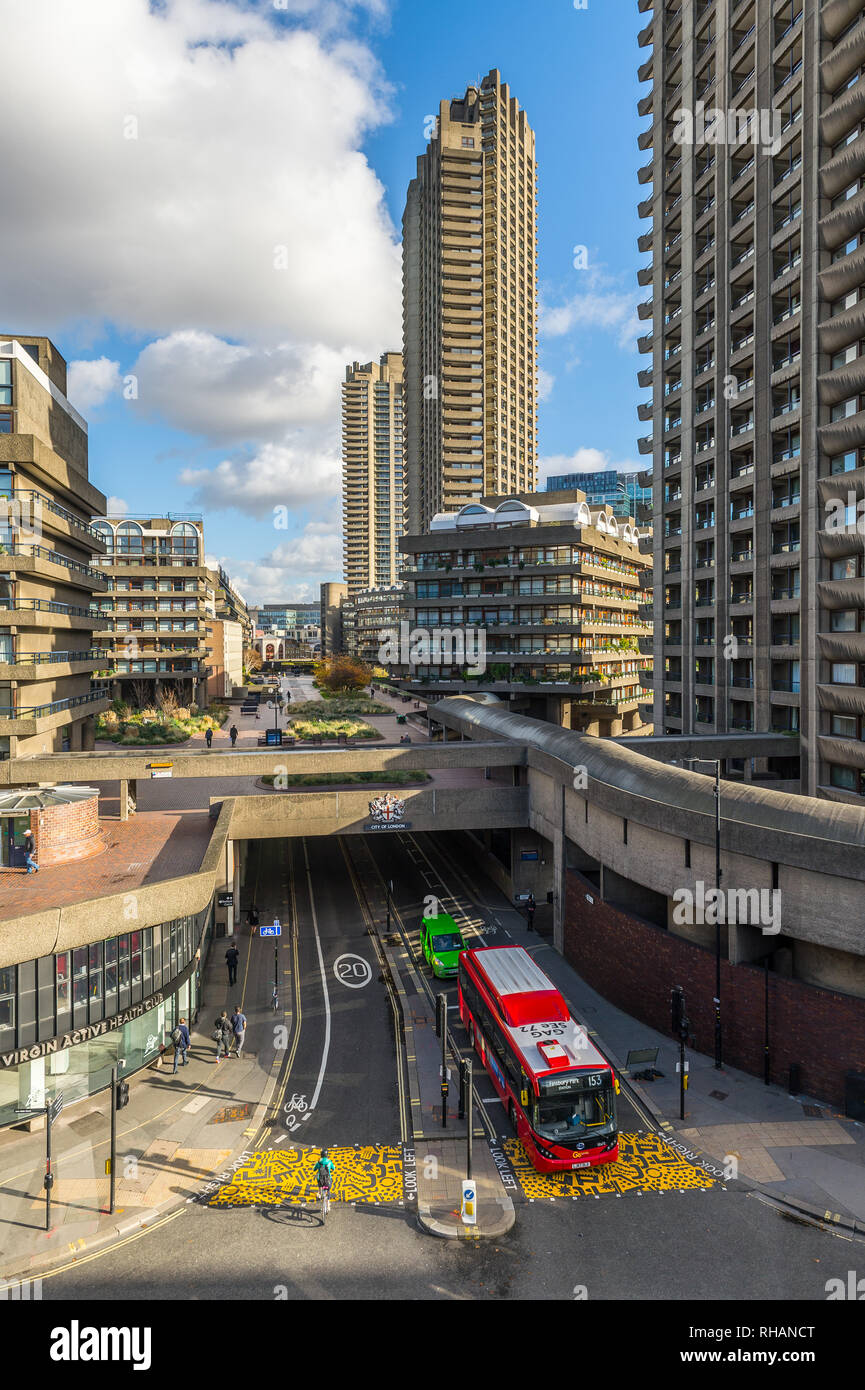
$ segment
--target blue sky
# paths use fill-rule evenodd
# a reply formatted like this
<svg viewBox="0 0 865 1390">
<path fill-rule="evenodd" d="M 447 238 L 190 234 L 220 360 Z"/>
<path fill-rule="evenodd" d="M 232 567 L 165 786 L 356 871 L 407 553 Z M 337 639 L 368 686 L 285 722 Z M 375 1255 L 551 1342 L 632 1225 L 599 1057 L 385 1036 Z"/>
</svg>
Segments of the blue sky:
<svg viewBox="0 0 865 1390">
<path fill-rule="evenodd" d="M 6 118 L 21 152 L 4 189 L 0 289 L 5 331 L 47 333 L 74 366 L 68 394 L 90 421 L 90 479 L 132 513 L 205 511 L 207 545 L 253 601 L 306 597 L 323 579 L 339 578 L 339 387 L 345 362 L 399 347 L 399 234 L 405 191 L 437 103 L 498 66 L 535 128 L 539 173 L 540 363 L 547 391 L 540 410 L 541 462 L 550 468 L 635 465 L 639 358 L 635 348 L 639 219 L 637 83 L 639 16 L 635 0 L 592 0 L 578 11 L 571 0 L 418 3 L 414 0 L 163 0 L 85 0 L 59 9 L 49 0 L 0 1 Z M 588 248 L 588 270 L 572 265 L 577 244 Z M 288 526 L 275 528 L 273 508 L 287 508 Z"/>
</svg>

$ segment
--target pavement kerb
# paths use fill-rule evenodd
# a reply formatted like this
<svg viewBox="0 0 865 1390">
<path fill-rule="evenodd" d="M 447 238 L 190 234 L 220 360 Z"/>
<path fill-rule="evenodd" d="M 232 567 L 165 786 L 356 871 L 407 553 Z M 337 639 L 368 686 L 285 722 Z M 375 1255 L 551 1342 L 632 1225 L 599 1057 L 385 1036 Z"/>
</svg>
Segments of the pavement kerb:
<svg viewBox="0 0 865 1390">
<path fill-rule="evenodd" d="M 512 1228 L 517 1217 L 514 1205 L 503 1186 L 500 1195 L 494 1199 L 499 1213 L 498 1218 L 486 1215 L 486 1209 L 490 1204 L 488 1199 L 484 1199 L 484 1219 L 481 1223 L 481 1202 L 478 1203 L 478 1222 L 474 1227 L 466 1226 L 461 1222 L 450 1224 L 433 1217 L 431 1208 L 422 1200 L 420 1179 L 418 1189 L 417 1223 L 420 1229 L 433 1236 L 451 1239 L 472 1239 L 500 1237 Z M 417 1054 L 410 1014 L 405 1005 L 407 999 L 400 966 L 396 959 L 394 950 L 377 934 L 398 1000 L 398 1005 L 403 1023 L 413 1139 L 423 1135 L 415 1120 L 415 1111 L 420 1109 L 421 1095 L 415 1058 Z M 418 990 L 420 999 L 426 997 Z"/>
</svg>

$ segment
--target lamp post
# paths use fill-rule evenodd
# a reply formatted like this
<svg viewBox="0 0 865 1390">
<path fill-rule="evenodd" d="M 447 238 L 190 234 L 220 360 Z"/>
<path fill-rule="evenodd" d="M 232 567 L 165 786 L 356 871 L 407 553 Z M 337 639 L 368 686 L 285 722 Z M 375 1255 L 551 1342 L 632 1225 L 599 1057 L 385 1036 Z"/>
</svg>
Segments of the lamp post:
<svg viewBox="0 0 865 1390">
<path fill-rule="evenodd" d="M 721 761 L 717 759 L 683 758 L 683 762 L 688 764 L 703 763 L 714 766 L 715 772 L 714 796 L 715 800 L 715 880 L 716 894 L 715 951 L 716 957 L 714 1011 L 715 1023 L 714 1027 L 715 1039 L 715 1067 L 720 1070 L 722 1066 L 721 986 L 721 924 L 720 897 L 722 872 L 721 867 Z"/>
</svg>

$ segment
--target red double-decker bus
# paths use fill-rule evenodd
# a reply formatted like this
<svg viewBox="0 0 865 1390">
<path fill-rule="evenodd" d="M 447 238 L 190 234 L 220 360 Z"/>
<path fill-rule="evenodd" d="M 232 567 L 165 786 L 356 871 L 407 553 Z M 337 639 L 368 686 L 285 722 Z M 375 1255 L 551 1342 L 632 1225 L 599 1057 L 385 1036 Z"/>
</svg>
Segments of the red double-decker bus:
<svg viewBox="0 0 865 1390">
<path fill-rule="evenodd" d="M 537 1170 L 547 1172 L 578 1169 L 618 1160 L 616 1099 L 620 1087 L 611 1066 L 572 1017 L 561 994 L 522 946 L 467 949 L 459 957 L 459 1001 L 461 1018 L 518 1135 Z"/>
</svg>

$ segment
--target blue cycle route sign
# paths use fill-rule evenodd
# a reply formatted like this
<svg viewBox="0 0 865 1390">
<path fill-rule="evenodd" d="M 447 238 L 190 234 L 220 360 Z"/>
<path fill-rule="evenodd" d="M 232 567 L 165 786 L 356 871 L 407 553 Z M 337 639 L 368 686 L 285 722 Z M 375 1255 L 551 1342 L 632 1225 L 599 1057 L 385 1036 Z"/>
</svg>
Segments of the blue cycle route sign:
<svg viewBox="0 0 865 1390">
<path fill-rule="evenodd" d="M 259 935 L 263 937 L 277 937 L 281 935 L 281 924 L 279 919 L 275 919 L 272 925 L 261 925 L 259 928 Z"/>
</svg>

